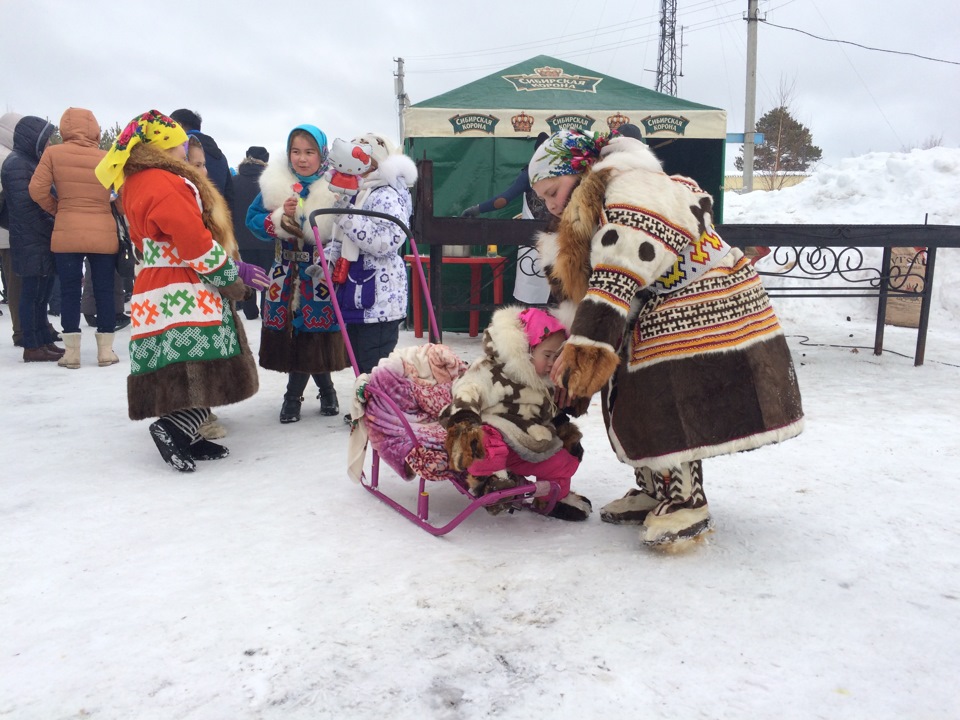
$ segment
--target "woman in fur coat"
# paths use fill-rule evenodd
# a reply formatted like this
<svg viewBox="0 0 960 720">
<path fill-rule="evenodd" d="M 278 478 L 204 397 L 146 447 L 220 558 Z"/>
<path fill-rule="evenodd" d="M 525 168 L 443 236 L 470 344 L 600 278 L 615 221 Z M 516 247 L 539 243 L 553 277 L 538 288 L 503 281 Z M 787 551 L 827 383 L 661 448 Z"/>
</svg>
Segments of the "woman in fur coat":
<svg viewBox="0 0 960 720">
<path fill-rule="evenodd" d="M 349 361 L 323 274 L 316 272 L 319 256 L 309 218 L 312 211 L 333 206 L 335 198 L 321 179 L 326 168 L 327 137 L 320 129 L 312 125 L 301 125 L 291 130 L 282 159 L 270 162 L 259 178 L 260 193 L 250 205 L 246 218 L 246 225 L 258 239 L 275 244 L 275 260 L 269 273 L 270 284 L 264 295 L 262 314 L 263 325 L 259 361 L 261 367 L 289 374 L 279 419 L 281 423 L 299 422 L 303 395 L 311 374 L 318 387 L 322 415 L 338 415 L 340 406 L 329 373 L 349 367 Z M 331 237 L 333 218 L 329 216 L 318 216 L 318 228 L 325 243 Z"/>
<path fill-rule="evenodd" d="M 567 520 L 586 520 L 591 510 L 590 500 L 570 491 L 570 482 L 582 459 L 581 435 L 575 424 L 558 410 L 550 374 L 566 336 L 566 329 L 555 317 L 538 308 L 507 307 L 496 311 L 483 335 L 483 354 L 452 385 L 452 402 L 441 412 L 440 421 L 447 429 L 446 448 L 451 469 L 468 472 L 467 483 L 476 495 L 517 486 L 529 475 L 543 483 L 537 495 L 548 493 L 547 481 L 554 481 L 560 488 L 559 498 L 550 515 Z"/>
<path fill-rule="evenodd" d="M 128 123 L 95 171 L 101 184 L 120 193 L 134 244 L 143 257 L 135 280 L 131 302 L 132 330 L 130 344 L 131 373 L 128 379 L 128 409 L 131 420 L 158 417 L 149 430 L 164 460 L 179 472 L 194 471 L 195 461 L 224 458 L 229 450 L 201 437 L 197 430 L 209 415 L 211 407 L 239 402 L 255 394 L 258 388 L 257 372 L 241 323 L 236 322 L 234 301 L 243 299 L 249 289 L 266 286 L 266 277 L 261 269 L 234 259 L 236 248 L 229 212 L 223 198 L 205 176 L 186 163 L 187 133 L 170 118 L 153 109 Z"/>
<path fill-rule="evenodd" d="M 702 484 L 702 459 L 752 449 L 793 437 L 804 428 L 801 400 L 791 356 L 780 325 L 757 274 L 739 249 L 728 246 L 714 231 L 712 198 L 688 178 L 667 175 L 644 142 L 628 137 L 590 137 L 564 130 L 548 139 L 534 155 L 528 167 L 533 188 L 561 220 L 556 236 L 541 236 L 539 246 L 556 297 L 568 299 L 572 314 L 571 335 L 551 375 L 580 406 L 599 390 L 608 437 L 620 460 L 633 467 L 638 488 L 601 509 L 601 518 L 609 522 L 642 523 L 641 541 L 650 546 L 694 537 L 710 529 L 712 522 Z"/>
</svg>

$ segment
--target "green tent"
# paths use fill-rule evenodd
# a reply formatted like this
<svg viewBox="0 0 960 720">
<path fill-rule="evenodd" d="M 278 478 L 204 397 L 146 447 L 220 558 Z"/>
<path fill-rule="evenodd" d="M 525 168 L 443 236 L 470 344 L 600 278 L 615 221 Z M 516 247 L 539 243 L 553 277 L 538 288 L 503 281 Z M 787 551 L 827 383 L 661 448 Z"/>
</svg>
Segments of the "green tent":
<svg viewBox="0 0 960 720">
<path fill-rule="evenodd" d="M 434 167 L 434 209 L 437 216 L 456 216 L 465 208 L 489 198 L 509 186 L 532 155 L 534 139 L 541 132 L 567 128 L 603 133 L 628 121 L 639 127 L 669 173 L 690 176 L 715 197 L 718 223 L 722 220 L 722 191 L 726 129 L 726 111 L 656 92 L 543 54 L 407 108 L 404 113 L 404 144 L 406 153 L 415 160 L 430 159 Z M 520 202 L 516 201 L 490 217 L 510 217 L 519 212 Z"/>
</svg>

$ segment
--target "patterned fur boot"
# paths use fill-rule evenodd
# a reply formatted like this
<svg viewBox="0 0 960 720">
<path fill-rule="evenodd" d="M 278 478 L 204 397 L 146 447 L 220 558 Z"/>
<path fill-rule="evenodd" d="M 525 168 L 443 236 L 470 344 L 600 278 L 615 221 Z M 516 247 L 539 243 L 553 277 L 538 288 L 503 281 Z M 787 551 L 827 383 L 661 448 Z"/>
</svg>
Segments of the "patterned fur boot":
<svg viewBox="0 0 960 720">
<path fill-rule="evenodd" d="M 654 509 L 647 514 L 640 531 L 640 539 L 646 546 L 659 546 L 670 545 L 679 541 L 693 539 L 710 530 L 713 524 L 702 486 L 702 465 L 700 461 L 693 461 L 663 473 L 665 499 Z"/>
<path fill-rule="evenodd" d="M 490 475 L 478 476 L 468 474 L 466 479 L 467 487 L 474 496 L 478 497 L 502 490 L 513 488 L 525 483 L 525 479 L 506 470 L 502 470 Z M 496 515 L 510 508 L 514 502 L 514 498 L 509 498 L 500 503 L 485 506 L 485 510 L 492 515 Z"/>
<path fill-rule="evenodd" d="M 601 520 L 614 524 L 639 525 L 643 523 L 648 513 L 658 506 L 665 498 L 663 494 L 664 483 L 662 475 L 646 467 L 634 469 L 636 482 L 638 487 L 630 490 L 624 496 L 604 505 L 600 511 Z"/>
</svg>

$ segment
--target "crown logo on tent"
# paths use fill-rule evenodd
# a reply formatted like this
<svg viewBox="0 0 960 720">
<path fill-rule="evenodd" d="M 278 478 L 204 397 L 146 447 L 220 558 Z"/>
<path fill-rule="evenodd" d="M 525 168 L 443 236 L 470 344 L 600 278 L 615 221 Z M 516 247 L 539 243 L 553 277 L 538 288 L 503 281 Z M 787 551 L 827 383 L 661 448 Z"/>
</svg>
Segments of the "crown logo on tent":
<svg viewBox="0 0 960 720">
<path fill-rule="evenodd" d="M 555 68 L 548 66 L 538 68 L 534 68 L 534 70 L 539 76 L 544 77 L 560 77 L 563 73 L 562 68 Z"/>
<path fill-rule="evenodd" d="M 616 114 L 608 117 L 606 121 L 611 132 L 616 131 L 621 126 L 630 122 L 630 118 L 624 115 L 618 111 Z"/>
<path fill-rule="evenodd" d="M 533 116 L 528 115 L 523 111 L 517 115 L 513 116 L 511 120 L 513 127 L 516 132 L 528 132 L 530 131 L 535 120 Z"/>
</svg>

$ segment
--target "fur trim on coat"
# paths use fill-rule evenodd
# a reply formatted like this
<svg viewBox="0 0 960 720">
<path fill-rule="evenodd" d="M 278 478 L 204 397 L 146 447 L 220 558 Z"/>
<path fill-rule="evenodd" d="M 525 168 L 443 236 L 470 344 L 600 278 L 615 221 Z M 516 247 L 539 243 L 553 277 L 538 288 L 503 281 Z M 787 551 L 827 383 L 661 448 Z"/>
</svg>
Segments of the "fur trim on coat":
<svg viewBox="0 0 960 720">
<path fill-rule="evenodd" d="M 301 183 L 289 167 L 286 150 L 275 155 L 280 159 L 267 165 L 260 177 L 259 182 L 263 206 L 271 211 L 271 218 L 277 237 L 294 241 L 297 237 L 282 227 L 283 203 L 295 193 L 293 186 Z M 298 214 L 303 218 L 300 224 L 305 244 L 313 245 L 315 242 L 312 228 L 309 222 L 309 216 L 313 211 L 332 207 L 336 199 L 327 186 L 326 181 L 321 178 L 311 183 L 309 194 L 304 200 L 304 205 Z M 332 236 L 332 228 L 335 216 L 331 214 L 317 216 L 317 226 L 322 240 L 325 245 Z"/>
</svg>

